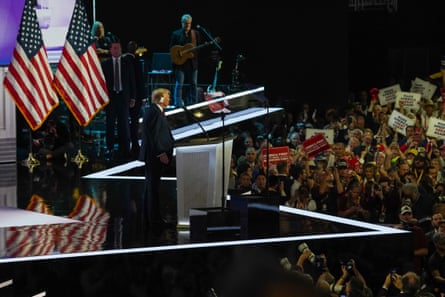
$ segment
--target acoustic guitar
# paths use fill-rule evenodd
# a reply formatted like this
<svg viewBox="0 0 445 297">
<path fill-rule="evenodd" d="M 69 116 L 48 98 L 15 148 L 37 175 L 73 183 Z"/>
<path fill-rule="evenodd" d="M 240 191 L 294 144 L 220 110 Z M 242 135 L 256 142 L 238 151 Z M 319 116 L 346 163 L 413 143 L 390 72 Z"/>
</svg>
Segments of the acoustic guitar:
<svg viewBox="0 0 445 297">
<path fill-rule="evenodd" d="M 170 48 L 170 54 L 172 62 L 176 65 L 180 65 L 184 64 L 187 60 L 193 58 L 195 54 L 193 53 L 197 50 L 206 46 L 211 45 L 215 42 L 214 41 L 210 41 L 204 43 L 197 46 L 191 43 L 186 44 L 182 46 L 180 45 L 176 45 Z M 216 36 L 215 40 L 216 42 L 220 42 L 220 38 Z"/>
</svg>

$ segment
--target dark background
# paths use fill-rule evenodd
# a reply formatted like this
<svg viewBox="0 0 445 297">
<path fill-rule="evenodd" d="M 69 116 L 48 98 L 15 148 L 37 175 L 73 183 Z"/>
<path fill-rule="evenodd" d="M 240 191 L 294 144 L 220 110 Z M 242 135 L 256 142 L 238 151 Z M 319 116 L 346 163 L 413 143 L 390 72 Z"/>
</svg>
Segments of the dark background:
<svg viewBox="0 0 445 297">
<path fill-rule="evenodd" d="M 354 95 L 361 90 L 368 90 L 373 87 L 382 88 L 395 83 L 401 83 L 402 89 L 407 90 L 410 80 L 418 76 L 422 78 L 438 71 L 444 38 L 443 1 L 423 0 L 408 0 L 398 1 L 398 10 L 390 12 L 386 9 L 368 9 L 364 11 L 356 11 L 348 5 L 350 1 L 302 1 L 294 2 L 274 1 L 265 6 L 241 1 L 196 3 L 192 1 L 161 1 L 156 3 L 127 0 L 117 7 L 111 6 L 111 1 L 95 0 L 95 19 L 103 21 L 106 29 L 119 37 L 124 45 L 130 40 L 136 40 L 139 45 L 148 48 L 145 58 L 148 71 L 153 52 L 167 52 L 171 32 L 180 27 L 181 14 L 188 13 L 192 15 L 194 28 L 199 24 L 208 30 L 213 37 L 220 37 L 223 50 L 219 53 L 223 62 L 218 79 L 218 84 L 230 84 L 236 56 L 241 53 L 246 59 L 240 63 L 241 81 L 265 86 L 266 94 L 272 104 L 279 104 L 291 109 L 297 109 L 305 102 L 326 107 L 336 107 L 354 100 Z M 213 83 L 216 62 L 212 59 L 213 46 L 200 49 L 200 62 L 199 83 L 204 85 Z M 202 33 L 202 41 L 208 41 L 206 35 Z M 147 9 L 146 5 L 154 7 Z"/>
</svg>

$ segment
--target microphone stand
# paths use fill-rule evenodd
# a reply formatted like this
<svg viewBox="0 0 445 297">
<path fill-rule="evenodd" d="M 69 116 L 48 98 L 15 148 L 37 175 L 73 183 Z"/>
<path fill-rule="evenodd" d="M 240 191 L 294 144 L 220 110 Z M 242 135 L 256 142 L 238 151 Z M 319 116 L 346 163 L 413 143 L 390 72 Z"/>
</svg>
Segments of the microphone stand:
<svg viewBox="0 0 445 297">
<path fill-rule="evenodd" d="M 222 48 L 218 43 L 216 39 L 212 37 L 212 35 L 203 27 L 199 25 L 198 24 L 197 28 L 202 30 L 212 42 L 219 50 L 222 50 Z"/>
<path fill-rule="evenodd" d="M 221 210 L 224 211 L 226 204 L 225 206 L 226 199 L 225 191 L 225 114 L 224 110 L 221 110 L 220 113 L 221 113 L 222 129 L 222 189 L 221 206 Z"/>
</svg>

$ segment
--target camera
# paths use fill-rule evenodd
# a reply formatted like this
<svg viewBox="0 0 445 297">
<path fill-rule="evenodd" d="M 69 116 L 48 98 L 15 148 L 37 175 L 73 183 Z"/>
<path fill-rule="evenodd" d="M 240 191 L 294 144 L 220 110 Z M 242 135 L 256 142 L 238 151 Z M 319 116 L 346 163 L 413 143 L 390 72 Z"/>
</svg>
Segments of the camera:
<svg viewBox="0 0 445 297">
<path fill-rule="evenodd" d="M 390 273 L 392 281 L 393 280 L 394 280 L 396 276 L 397 271 L 396 268 L 392 268 L 394 269 L 391 269 Z"/>
<path fill-rule="evenodd" d="M 352 260 L 348 260 L 346 261 L 340 260 L 340 264 L 343 266 L 345 266 L 348 272 L 352 271 L 353 269 L 353 264 Z"/>
<path fill-rule="evenodd" d="M 323 269 L 326 268 L 326 260 L 325 256 L 321 255 L 315 255 L 314 262 L 314 266 L 319 269 Z"/>
<path fill-rule="evenodd" d="M 305 242 L 304 242 L 298 245 L 298 250 L 301 254 L 302 253 L 306 250 L 307 250 L 311 251 L 310 250 L 308 246 Z M 311 254 L 308 258 L 309 262 L 310 262 L 315 265 L 315 259 L 316 257 L 314 253 L 312 251 Z"/>
</svg>

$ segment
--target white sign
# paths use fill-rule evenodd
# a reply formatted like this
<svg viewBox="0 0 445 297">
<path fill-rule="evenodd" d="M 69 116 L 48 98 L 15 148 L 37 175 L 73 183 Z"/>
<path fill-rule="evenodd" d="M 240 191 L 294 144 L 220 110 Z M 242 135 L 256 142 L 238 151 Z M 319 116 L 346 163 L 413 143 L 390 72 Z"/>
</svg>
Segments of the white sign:
<svg viewBox="0 0 445 297">
<path fill-rule="evenodd" d="M 421 97 L 427 99 L 432 99 L 432 97 L 436 91 L 437 87 L 437 86 L 429 82 L 416 77 L 414 81 L 412 81 L 410 92 L 417 93 L 421 94 Z"/>
<path fill-rule="evenodd" d="M 441 120 L 437 118 L 431 117 L 429 120 L 428 124 L 428 128 L 426 134 L 427 136 L 434 137 L 438 139 L 445 139 L 445 121 Z"/>
<path fill-rule="evenodd" d="M 390 103 L 394 103 L 396 100 L 396 94 L 401 91 L 401 88 L 399 84 L 397 84 L 384 88 L 380 89 L 378 95 L 380 105 L 384 106 Z"/>
<path fill-rule="evenodd" d="M 421 94 L 417 93 L 405 92 L 397 92 L 396 95 L 396 101 L 395 108 L 400 108 L 401 103 L 403 105 L 403 109 L 407 110 L 411 110 L 418 111 L 420 107 L 419 103 L 421 99 Z"/>
<path fill-rule="evenodd" d="M 414 120 L 404 115 L 396 110 L 393 110 L 388 120 L 388 126 L 394 129 L 399 133 L 406 136 L 406 127 L 408 126 L 412 126 L 415 124 Z"/>
</svg>

